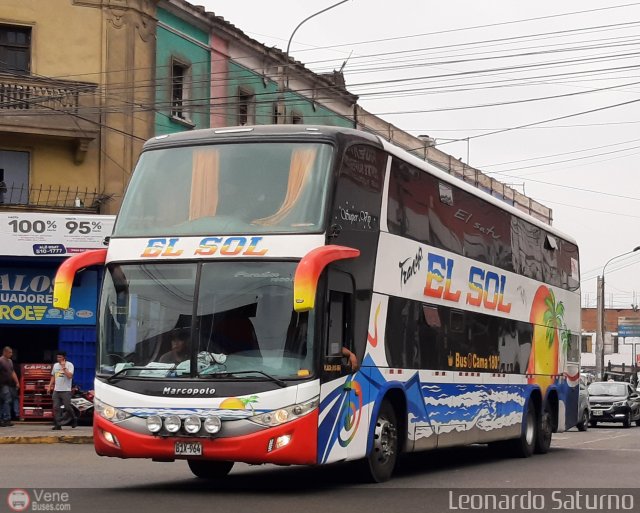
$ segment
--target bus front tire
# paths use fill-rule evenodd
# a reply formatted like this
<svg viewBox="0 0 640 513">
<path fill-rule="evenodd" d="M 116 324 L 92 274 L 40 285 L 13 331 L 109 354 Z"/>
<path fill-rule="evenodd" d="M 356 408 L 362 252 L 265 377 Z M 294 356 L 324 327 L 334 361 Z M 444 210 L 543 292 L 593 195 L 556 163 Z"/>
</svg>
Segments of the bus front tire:
<svg viewBox="0 0 640 513">
<path fill-rule="evenodd" d="M 234 465 L 234 462 L 228 461 L 217 461 L 195 460 L 188 460 L 188 465 L 192 473 L 197 477 L 203 479 L 215 479 L 225 477 L 231 470 Z"/>
<path fill-rule="evenodd" d="M 395 411 L 391 404 L 385 400 L 381 405 L 375 424 L 373 436 L 374 436 L 372 450 L 364 462 L 368 476 L 373 482 L 383 482 L 389 480 L 395 468 L 397 460 L 399 447 L 397 428 L 397 421 Z"/>
</svg>

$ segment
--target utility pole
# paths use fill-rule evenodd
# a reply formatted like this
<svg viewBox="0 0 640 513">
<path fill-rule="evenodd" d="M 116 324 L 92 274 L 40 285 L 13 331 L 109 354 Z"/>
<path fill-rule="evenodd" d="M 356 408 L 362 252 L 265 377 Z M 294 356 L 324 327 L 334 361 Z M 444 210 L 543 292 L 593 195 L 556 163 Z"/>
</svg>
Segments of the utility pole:
<svg viewBox="0 0 640 513">
<path fill-rule="evenodd" d="M 595 354 L 596 358 L 596 375 L 598 380 L 603 379 L 604 363 L 604 329 L 605 325 L 604 318 L 605 314 L 604 301 L 604 276 L 598 276 L 597 281 L 597 317 L 596 340 Z"/>
<path fill-rule="evenodd" d="M 633 250 L 617 255 L 609 259 L 605 264 L 602 271 L 602 276 L 598 276 L 597 287 L 597 322 L 596 345 L 596 372 L 598 379 L 602 379 L 604 371 L 604 349 L 605 327 L 605 306 L 604 301 L 605 295 L 605 270 L 609 263 L 616 259 L 630 254 L 640 250 L 640 246 L 636 246 Z"/>
</svg>

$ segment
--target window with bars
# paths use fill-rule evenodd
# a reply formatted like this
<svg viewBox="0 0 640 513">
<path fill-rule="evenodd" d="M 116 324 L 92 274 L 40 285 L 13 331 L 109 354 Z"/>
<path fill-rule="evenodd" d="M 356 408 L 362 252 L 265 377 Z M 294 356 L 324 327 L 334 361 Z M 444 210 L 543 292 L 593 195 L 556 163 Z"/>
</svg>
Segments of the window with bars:
<svg viewBox="0 0 640 513">
<path fill-rule="evenodd" d="M 30 74 L 31 28 L 27 27 L 0 25 L 0 72 L 9 72 L 21 74 Z"/>
<path fill-rule="evenodd" d="M 239 88 L 237 99 L 237 123 L 239 126 L 255 124 L 255 97 L 253 92 Z"/>
<path fill-rule="evenodd" d="M 190 90 L 189 92 L 190 80 L 189 78 L 190 66 L 173 59 L 171 67 L 171 116 L 190 123 L 189 108 Z"/>
</svg>

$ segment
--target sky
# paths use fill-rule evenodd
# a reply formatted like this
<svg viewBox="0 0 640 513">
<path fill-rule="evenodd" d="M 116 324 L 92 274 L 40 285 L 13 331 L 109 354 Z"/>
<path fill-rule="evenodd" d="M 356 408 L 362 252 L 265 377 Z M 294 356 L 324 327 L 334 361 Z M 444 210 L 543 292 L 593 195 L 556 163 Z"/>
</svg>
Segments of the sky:
<svg viewBox="0 0 640 513">
<path fill-rule="evenodd" d="M 553 209 L 553 226 L 574 238 L 580 247 L 582 306 L 596 307 L 596 277 L 605 273 L 605 304 L 607 308 L 628 308 L 640 302 L 640 251 L 632 252 L 640 243 L 640 0 L 574 0 L 529 2 L 505 0 L 431 2 L 424 0 L 349 0 L 303 23 L 291 43 L 290 55 L 317 73 L 343 68 L 348 91 L 359 95 L 360 106 L 413 135 L 426 134 L 436 139 L 437 147 Z M 308 16 L 336 4 L 339 0 L 279 0 L 272 2 L 252 0 L 198 0 L 193 2 L 225 18 L 255 40 L 284 50 L 296 26 Z"/>
</svg>

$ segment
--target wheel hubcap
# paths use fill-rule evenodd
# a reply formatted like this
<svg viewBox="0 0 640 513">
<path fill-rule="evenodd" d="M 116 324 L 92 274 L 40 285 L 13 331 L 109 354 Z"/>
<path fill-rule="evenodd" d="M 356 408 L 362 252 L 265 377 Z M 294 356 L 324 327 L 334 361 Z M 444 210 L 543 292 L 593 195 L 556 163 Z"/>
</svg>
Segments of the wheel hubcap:
<svg viewBox="0 0 640 513">
<path fill-rule="evenodd" d="M 534 421 L 533 415 L 528 415 L 527 418 L 527 422 L 526 431 L 525 435 L 527 444 L 531 445 L 534 441 L 534 434 L 535 430 Z"/>
<path fill-rule="evenodd" d="M 383 464 L 387 463 L 395 454 L 397 438 L 396 427 L 386 419 L 379 419 L 378 423 L 376 424 L 374 442 L 374 450 L 378 461 Z"/>
</svg>

